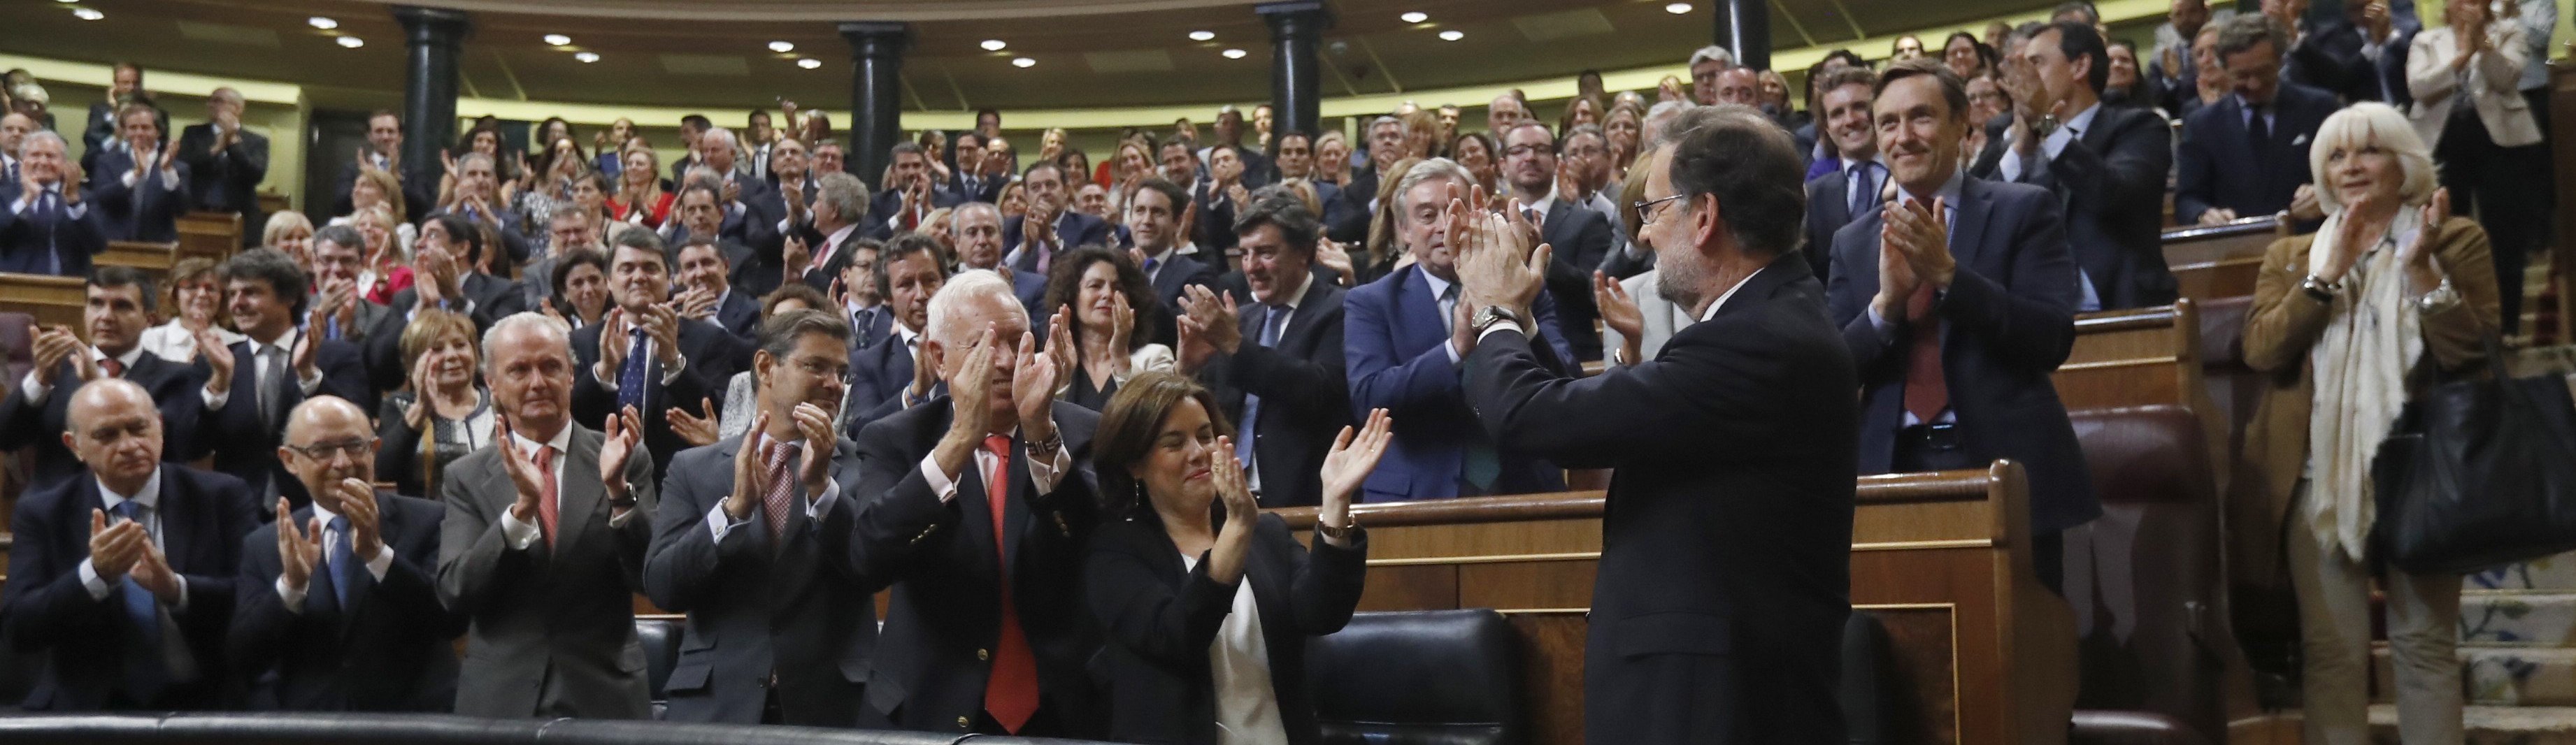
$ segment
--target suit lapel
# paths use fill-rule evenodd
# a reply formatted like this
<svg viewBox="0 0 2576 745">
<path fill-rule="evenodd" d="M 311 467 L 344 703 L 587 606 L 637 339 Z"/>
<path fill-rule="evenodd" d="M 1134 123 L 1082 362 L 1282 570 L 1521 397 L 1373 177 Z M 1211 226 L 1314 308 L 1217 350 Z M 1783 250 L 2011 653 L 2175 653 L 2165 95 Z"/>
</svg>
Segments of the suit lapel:
<svg viewBox="0 0 2576 745">
<path fill-rule="evenodd" d="M 1394 300 L 1399 310 L 1395 315 L 1402 349 L 1426 349 L 1436 344 L 1447 335 L 1437 299 L 1431 294 L 1429 282 L 1415 282 L 1424 271 L 1417 265 L 1400 271 L 1401 278 L 1394 288 L 1397 296 Z M 1430 323 L 1423 325 L 1425 319 Z"/>
<path fill-rule="evenodd" d="M 1992 205 L 1985 181 L 1971 177 L 1963 180 L 1959 204 L 1952 208 L 1958 212 L 1949 239 L 1949 247 L 1956 263 L 1961 266 L 1975 267 L 1975 261 L 1984 243 L 1984 236 L 1992 209 Z"/>
<path fill-rule="evenodd" d="M 1572 247 L 1575 237 L 1563 232 L 1572 226 L 1566 216 L 1571 212 L 1572 206 L 1565 195 L 1559 195 L 1558 199 L 1551 203 L 1550 207 L 1543 217 L 1544 224 L 1542 230 L 1549 243 Z"/>
<path fill-rule="evenodd" d="M 1811 209 L 1820 210 L 1824 219 L 1824 224 L 1838 228 L 1854 219 L 1849 208 L 1851 188 L 1847 174 L 1837 174 L 1820 182 L 1816 203 L 1809 205 Z M 1830 251 L 1831 233 L 1821 236 L 1827 244 L 1822 250 Z"/>
<path fill-rule="evenodd" d="M 196 568 L 194 552 L 198 531 L 192 529 L 199 516 L 194 496 L 178 486 L 180 477 L 175 469 L 164 465 L 159 485 L 160 490 L 155 507 L 160 516 L 162 549 L 173 573 L 183 573 Z"/>
<path fill-rule="evenodd" d="M 558 534 L 554 550 L 557 555 L 567 555 L 586 534 L 604 498 L 604 486 L 599 479 L 586 477 L 582 474 L 598 474 L 602 440 L 600 435 L 578 425 L 567 425 L 573 427 L 563 468 L 563 474 L 558 480 Z"/>
</svg>

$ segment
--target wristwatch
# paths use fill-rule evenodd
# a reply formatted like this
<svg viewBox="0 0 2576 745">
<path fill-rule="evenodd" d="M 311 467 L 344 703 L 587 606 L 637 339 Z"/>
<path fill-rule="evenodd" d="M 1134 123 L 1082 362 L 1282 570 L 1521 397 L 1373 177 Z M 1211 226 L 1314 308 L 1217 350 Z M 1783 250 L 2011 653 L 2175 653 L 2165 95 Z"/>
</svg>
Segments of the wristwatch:
<svg viewBox="0 0 2576 745">
<path fill-rule="evenodd" d="M 2303 278 L 2300 286 L 2303 291 L 2313 299 L 2319 302 L 2331 302 L 2335 293 L 2340 290 L 2340 283 L 2329 283 L 2312 273 Z"/>
<path fill-rule="evenodd" d="M 1500 323 L 1509 323 L 1517 327 L 1520 322 L 1519 314 L 1500 306 L 1486 306 L 1473 317 L 1471 323 L 1479 335 Z"/>
<path fill-rule="evenodd" d="M 1345 519 L 1348 524 L 1338 527 L 1329 526 L 1319 519 L 1315 525 L 1318 533 L 1328 539 L 1336 541 L 1343 541 L 1358 527 L 1355 514 L 1346 512 Z"/>
</svg>

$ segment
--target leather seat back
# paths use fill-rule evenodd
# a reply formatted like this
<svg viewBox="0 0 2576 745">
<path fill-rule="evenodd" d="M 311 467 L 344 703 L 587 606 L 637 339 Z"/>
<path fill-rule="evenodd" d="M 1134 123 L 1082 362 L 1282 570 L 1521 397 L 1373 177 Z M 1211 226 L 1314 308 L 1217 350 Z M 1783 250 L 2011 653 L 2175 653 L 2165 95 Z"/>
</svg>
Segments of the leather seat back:
<svg viewBox="0 0 2576 745">
<path fill-rule="evenodd" d="M 684 620 L 638 617 L 635 621 L 635 630 L 645 657 L 650 698 L 656 718 L 660 717 L 666 697 L 666 685 L 677 662 Z"/>
<path fill-rule="evenodd" d="M 1518 635 L 1500 613 L 1486 609 L 1359 613 L 1339 632 L 1309 640 L 1306 664 L 1310 691 L 1325 745 L 1517 745 L 1529 741 L 1520 699 L 1521 671 Z"/>
<path fill-rule="evenodd" d="M 2202 425 L 2191 410 L 2170 404 L 2144 407 L 2074 411 L 2070 414 L 2105 514 L 2066 533 L 2065 593 L 2077 620 L 2082 684 L 2078 709 L 2142 712 L 2163 715 L 2213 742 L 2225 740 L 2223 680 L 2237 644 L 2226 612 L 2220 511 Z"/>
</svg>

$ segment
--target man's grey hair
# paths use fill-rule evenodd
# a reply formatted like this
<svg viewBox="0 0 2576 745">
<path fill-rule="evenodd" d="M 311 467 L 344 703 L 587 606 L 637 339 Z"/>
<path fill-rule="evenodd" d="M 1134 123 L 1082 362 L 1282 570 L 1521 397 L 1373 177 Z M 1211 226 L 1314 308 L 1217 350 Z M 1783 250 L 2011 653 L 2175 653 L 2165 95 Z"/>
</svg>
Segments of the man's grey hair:
<svg viewBox="0 0 2576 745">
<path fill-rule="evenodd" d="M 928 304 L 927 333 L 931 339 L 950 345 L 963 344 L 960 335 L 968 330 L 957 328 L 963 305 L 978 299 L 988 300 L 1007 307 L 1014 313 L 1025 315 L 1026 311 L 1016 297 L 1012 283 L 990 269 L 974 269 L 961 272 L 947 279 Z"/>
<path fill-rule="evenodd" d="M 539 312 L 523 311 L 502 319 L 491 326 L 484 334 L 481 343 L 481 358 L 487 375 L 495 374 L 495 351 L 498 340 L 511 331 L 525 329 L 542 335 L 550 342 L 545 348 L 561 351 L 568 359 L 572 358 L 569 337 L 571 329 L 566 322 Z"/>
<path fill-rule="evenodd" d="M 722 127 L 713 127 L 700 134 L 701 144 L 709 138 L 720 138 L 725 149 L 732 149 L 738 145 L 738 141 L 731 131 Z"/>
<path fill-rule="evenodd" d="M 27 148 L 40 141 L 50 141 L 59 149 L 68 150 L 68 143 L 61 135 L 53 131 L 39 128 L 29 132 L 25 135 L 20 144 L 20 153 L 23 154 Z"/>
<path fill-rule="evenodd" d="M 1384 125 L 1395 125 L 1401 130 L 1407 127 L 1401 118 L 1391 115 L 1382 115 L 1370 121 L 1368 127 L 1363 130 L 1363 140 L 1378 127 Z"/>
<path fill-rule="evenodd" d="M 1404 173 L 1396 185 L 1394 208 L 1400 221 L 1411 219 L 1408 201 L 1411 191 L 1423 183 L 1434 180 L 1447 180 L 1456 185 L 1464 186 L 1475 183 L 1472 174 L 1459 164 L 1445 157 L 1435 157 L 1421 161 Z"/>
<path fill-rule="evenodd" d="M 866 183 L 856 176 L 845 172 L 828 172 L 818 180 L 818 203 L 830 205 L 842 224 L 851 224 L 864 222 L 871 195 Z"/>
<path fill-rule="evenodd" d="M 573 202 L 567 201 L 556 205 L 549 214 L 549 222 L 559 222 L 569 219 L 580 219 L 586 221 L 590 218 L 591 214 L 589 209 Z"/>
<path fill-rule="evenodd" d="M 460 170 L 471 164 L 479 161 L 485 168 L 497 168 L 496 163 L 492 157 L 478 152 L 469 152 L 457 158 L 457 164 Z"/>
<path fill-rule="evenodd" d="M 958 234 L 962 229 L 964 215 L 970 212 L 992 212 L 997 223 L 1002 220 L 997 206 L 989 202 L 975 201 L 969 201 L 960 204 L 952 209 L 949 225 L 952 234 Z"/>
<path fill-rule="evenodd" d="M 50 96 L 42 86 L 32 82 L 26 82 L 13 87 L 10 91 L 11 97 L 18 100 L 32 102 L 41 107 L 50 103 Z"/>
<path fill-rule="evenodd" d="M 1710 45 L 1700 48 L 1692 53 L 1686 66 L 1695 67 L 1703 62 L 1714 61 L 1719 63 L 1722 69 L 1731 69 L 1737 66 L 1736 59 L 1732 52 L 1722 46 Z"/>
</svg>

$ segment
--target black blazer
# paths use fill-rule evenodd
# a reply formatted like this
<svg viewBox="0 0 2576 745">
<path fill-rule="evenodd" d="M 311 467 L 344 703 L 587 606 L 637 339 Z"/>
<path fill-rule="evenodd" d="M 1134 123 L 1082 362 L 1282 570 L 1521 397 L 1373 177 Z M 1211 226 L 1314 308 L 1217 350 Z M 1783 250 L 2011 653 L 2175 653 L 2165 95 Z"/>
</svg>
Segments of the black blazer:
<svg viewBox="0 0 2576 745">
<path fill-rule="evenodd" d="M 970 184 L 967 177 L 962 170 L 951 169 L 956 171 L 947 187 L 950 192 L 959 196 L 965 201 L 996 203 L 1000 192 L 1010 179 L 1006 176 L 985 177 L 977 176 L 974 183 Z"/>
<path fill-rule="evenodd" d="M 392 391 L 408 385 L 409 369 L 404 365 L 400 347 L 400 338 L 418 302 L 418 289 L 414 287 L 395 292 L 374 326 L 365 333 L 364 357 L 372 386 L 376 391 Z M 524 285 L 477 272 L 465 274 L 460 280 L 460 290 L 473 307 L 466 314 L 475 324 L 478 344 L 481 334 L 500 319 L 528 309 Z"/>
<path fill-rule="evenodd" d="M 534 247 L 521 228 L 526 222 L 523 215 L 497 204 L 493 208 L 494 214 L 487 219 L 472 210 L 452 210 L 443 208 L 430 211 L 427 216 L 433 217 L 453 213 L 473 223 L 489 226 L 499 238 L 508 267 L 529 262 L 534 254 Z M 492 246 L 486 246 L 484 250 L 490 250 Z M 494 266 L 504 266 L 498 262 Z"/>
<path fill-rule="evenodd" d="M 1093 245 L 1112 247 L 1117 246 L 1107 223 L 1098 218 L 1069 208 L 1060 213 L 1056 224 L 1058 239 L 1052 251 L 1058 253 Z M 1014 252 L 1018 254 L 1011 266 L 1015 271 L 1032 274 L 1043 280 L 1045 274 L 1036 271 L 1038 252 L 1021 250 L 1023 239 L 1023 217 L 1010 217 L 1003 224 L 1003 245 L 1007 256 Z M 1209 219 L 1202 214 L 1201 222 L 1205 223 Z"/>
<path fill-rule="evenodd" d="M 1850 181 L 1847 170 L 1838 170 L 1807 182 L 1805 186 L 1808 207 L 1805 216 L 1804 245 L 1800 248 L 1818 282 L 1823 283 L 1830 278 L 1831 243 L 1834 233 L 1854 219 L 1850 205 Z M 1882 172 L 1878 177 L 1883 184 L 1892 176 Z"/>
<path fill-rule="evenodd" d="M 1837 687 L 1840 631 L 1848 614 L 1848 556 L 1855 489 L 1851 443 L 1857 418 L 1854 369 L 1801 256 L 1783 255 L 1745 281 L 1711 319 L 1678 330 L 1654 360 L 1579 379 L 1552 370 L 1517 331 L 1499 331 L 1482 339 L 1465 364 L 1464 387 L 1485 428 L 1503 446 L 1573 468 L 1617 468 L 1609 489 L 1586 653 L 1587 742 L 1831 743 L 1844 741 Z M 1691 728 L 1713 718 L 1729 722 L 1722 732 Z"/>
<path fill-rule="evenodd" d="M 222 410 L 209 410 L 204 406 L 203 386 L 212 376 L 211 366 L 200 356 L 187 376 L 199 385 L 182 399 L 194 408 L 196 426 L 190 442 L 196 450 L 189 458 L 211 454 L 213 469 L 238 479 L 256 489 L 265 475 L 274 493 L 255 495 L 263 503 L 280 494 L 300 509 L 311 501 L 297 478 L 285 468 L 275 449 L 282 443 L 287 414 L 306 398 L 291 368 L 278 372 L 274 422 L 263 422 L 257 388 L 257 372 L 247 339 L 230 345 L 234 360 L 229 396 Z M 369 412 L 377 406 L 359 350 L 346 342 L 323 340 L 316 352 L 316 364 L 323 378 L 314 395 L 337 396 Z M 264 522 L 273 518 L 273 511 L 262 510 L 256 514 Z"/>
<path fill-rule="evenodd" d="M 1552 204 L 1543 221 L 1541 240 L 1553 246 L 1551 263 L 1545 274 L 1545 286 L 1557 305 L 1559 330 L 1572 349 L 1577 361 L 1593 361 L 1604 358 L 1597 322 L 1599 314 L 1592 293 L 1592 274 L 1612 249 L 1612 229 L 1609 217 L 1584 205 L 1570 203 L 1561 198 Z"/>
<path fill-rule="evenodd" d="M 851 416 L 844 437 L 856 438 L 863 427 L 877 419 L 901 409 L 901 394 L 912 384 L 916 370 L 912 347 L 903 342 L 890 330 L 881 341 L 851 352 L 852 379 L 846 394 L 850 399 L 848 406 Z"/>
<path fill-rule="evenodd" d="M 381 581 L 360 566 L 349 572 L 356 586 L 348 589 L 351 608 L 340 607 L 329 572 L 315 566 L 301 609 L 289 610 L 275 588 L 282 572 L 274 523 L 254 528 L 242 542 L 233 619 L 227 648 L 237 673 L 251 684 L 252 707 L 300 711 L 389 711 L 446 712 L 453 709 L 458 664 L 452 642 L 464 629 L 464 617 L 446 608 L 437 594 L 435 577 L 444 507 L 436 502 L 377 491 L 381 541 L 393 551 L 393 560 Z M 303 530 L 316 515 L 310 505 L 293 513 L 297 530 Z"/>
<path fill-rule="evenodd" d="M 21 653 L 42 653 L 45 663 L 24 706 L 35 711 L 154 710 L 216 708 L 226 702 L 225 633 L 233 612 L 241 536 L 259 524 L 249 488 L 231 476 L 164 464 L 157 507 L 162 533 L 160 545 L 173 570 L 185 578 L 187 611 L 173 615 L 201 677 L 195 684 L 164 689 L 159 696 L 144 698 L 124 689 L 122 661 L 132 629 L 114 584 L 104 600 L 93 600 L 76 569 L 89 555 L 91 512 L 104 506 L 97 480 L 86 475 L 23 494 L 14 508 L 8 582 L 0 588 L 0 616 L 6 616 L 10 643 Z"/>
<path fill-rule="evenodd" d="M 0 403 L 0 450 L 16 452 L 32 461 L 31 487 L 42 489 L 85 473 L 85 467 L 62 443 L 60 435 L 66 431 L 68 403 L 83 383 L 68 359 L 57 368 L 54 386 L 43 402 L 28 402 L 26 391 L 11 380 L 12 391 Z M 147 390 L 163 418 L 163 458 L 170 463 L 183 463 L 192 458 L 189 437 L 193 434 L 196 414 L 203 408 L 199 393 L 204 380 L 193 377 L 191 368 L 145 351 L 123 377 Z"/>
<path fill-rule="evenodd" d="M 729 292 L 707 320 L 741 340 L 747 346 L 755 346 L 760 324 L 763 319 L 759 300 L 738 287 Z"/>
<path fill-rule="evenodd" d="M 244 128 L 233 145 L 220 152 L 212 150 L 216 137 L 211 123 L 186 127 L 180 139 L 179 157 L 190 169 L 193 180 L 189 185 L 192 207 L 209 211 L 238 213 L 243 217 L 241 232 L 244 246 L 257 245 L 264 228 L 256 188 L 265 179 L 269 165 L 269 139 Z"/>
<path fill-rule="evenodd" d="M 959 475 L 954 499 L 941 503 L 918 466 L 951 424 L 951 400 L 940 396 L 863 427 L 856 441 L 864 469 L 857 493 L 865 496 L 854 521 L 861 573 L 874 586 L 892 582 L 892 597 L 865 697 L 870 707 L 900 729 L 962 733 L 981 711 L 990 666 L 977 652 L 992 649 L 1000 635 L 997 545 L 1009 554 L 1013 600 L 1038 670 L 1043 711 L 1051 712 L 1076 737 L 1095 734 L 1092 680 L 1085 668 L 1102 644 L 1097 623 L 1085 609 L 1080 581 L 1084 547 L 1096 523 L 1097 504 L 1087 468 L 1098 414 L 1069 403 L 1054 403 L 1054 418 L 1071 459 L 1053 491 L 1039 495 L 1027 472 L 1025 445 L 1014 439 L 1003 535 L 997 542 L 984 473 L 971 465 Z"/>
<path fill-rule="evenodd" d="M 855 446 L 838 440 L 830 468 L 842 491 L 826 510 L 810 518 L 802 507 L 811 496 L 799 493 L 780 537 L 768 535 L 766 505 L 756 504 L 748 522 L 731 526 L 721 543 L 715 540 L 707 518 L 733 491 L 734 459 L 745 438 L 738 436 L 679 453 L 662 490 L 642 575 L 644 594 L 665 611 L 689 614 L 677 662 L 667 681 L 668 721 L 760 724 L 773 687 L 783 723 L 810 726 L 853 727 L 857 724 L 877 634 L 872 592 L 884 583 L 864 581 L 859 574 L 850 528 L 859 500 L 860 464 Z"/>
<path fill-rule="evenodd" d="M 2225 207 L 2242 217 L 2266 216 L 2287 208 L 2298 186 L 2312 181 L 2307 152 L 2322 121 L 2340 108 L 2333 93 L 2284 81 L 2275 96 L 2273 122 L 2265 148 L 2256 149 L 2249 141 L 2245 109 L 2235 95 L 2198 108 L 2184 118 L 2175 191 L 2175 219 L 2184 225 L 2194 224 L 2207 209 Z"/>
<path fill-rule="evenodd" d="M 663 382 L 664 368 L 658 359 L 647 358 L 645 375 L 647 390 L 637 413 L 645 428 L 644 443 L 654 457 L 656 479 L 662 478 L 678 451 L 691 447 L 667 425 L 667 410 L 675 407 L 697 416 L 713 416 L 700 405 L 722 396 L 733 375 L 748 366 L 752 347 L 735 336 L 708 322 L 681 318 L 677 341 L 685 361 L 684 370 L 667 384 Z M 599 346 L 603 326 L 592 326 L 572 331 L 570 341 L 577 365 L 571 403 L 573 418 L 584 426 L 604 431 L 606 420 L 617 408 L 618 394 L 601 385 L 591 370 L 600 359 Z"/>
<path fill-rule="evenodd" d="M 2070 251 L 2107 310 L 2172 304 L 2179 290 L 2163 257 L 2161 211 L 2146 207 L 2160 203 L 2171 163 L 2170 124 L 2152 111 L 2102 104 L 2082 136 L 2070 141 L 2054 161 L 2045 161 L 2039 168 L 2023 170 L 2019 182 L 2048 188 L 2066 204 L 2066 230 Z M 1991 140 L 1971 171 L 1976 178 L 2000 180 L 2001 161 L 2010 151 L 2004 140 Z"/>
<path fill-rule="evenodd" d="M 121 146 L 100 153 L 90 176 L 87 204 L 91 204 L 91 211 L 100 214 L 109 241 L 173 242 L 177 239 L 175 220 L 192 202 L 190 187 L 193 171 L 183 159 L 175 165 L 178 188 L 167 188 L 157 168 L 129 186 L 122 179 L 133 172 L 135 164 L 130 147 Z M 254 228 L 245 225 L 246 233 Z"/>
<path fill-rule="evenodd" d="M 1094 537 L 1085 564 L 1084 584 L 1090 610 L 1111 638 L 1098 659 L 1110 716 L 1108 739 L 1124 743 L 1219 743 L 1209 646 L 1230 614 L 1242 582 L 1251 584 L 1283 730 L 1292 745 L 1312 745 L 1321 740 L 1302 662 L 1308 638 L 1338 632 L 1348 621 L 1362 594 L 1367 549 L 1364 531 L 1354 530 L 1352 548 L 1335 548 L 1317 535 L 1311 547 L 1300 545 L 1278 515 L 1259 515 L 1238 583 L 1221 586 L 1208 577 L 1207 552 L 1186 570 L 1178 549 L 1147 506 L 1143 515 L 1104 523 Z"/>
<path fill-rule="evenodd" d="M 2366 35 L 2355 25 L 2339 18 L 2322 22 L 2304 23 L 2299 42 L 2293 45 L 2284 59 L 2280 75 L 2282 80 L 2329 91 L 2349 101 L 2376 101 L 2381 99 L 2372 64 L 2361 51 L 2367 44 Z M 2392 28 L 2392 39 L 2400 34 L 2400 30 Z"/>
<path fill-rule="evenodd" d="M 1181 302 L 1186 288 L 1193 285 L 1214 287 L 1220 276 L 1219 267 L 1182 254 L 1176 248 L 1159 260 L 1157 270 L 1149 279 L 1167 320 L 1183 313 Z M 1177 348 L 1176 326 L 1171 323 L 1158 323 L 1150 341 Z M 1248 295 L 1237 294 L 1238 303 L 1248 301 Z"/>
<path fill-rule="evenodd" d="M 896 229 L 890 226 L 891 221 L 897 218 L 902 207 L 902 193 L 897 191 L 887 190 L 878 192 L 870 202 L 866 225 L 861 232 L 881 240 L 891 237 Z M 948 189 L 934 185 L 930 192 L 932 210 L 952 207 L 967 200 Z"/>
<path fill-rule="evenodd" d="M 1197 376 L 1211 387 L 1230 422 L 1240 426 L 1246 393 L 1259 396 L 1261 405 L 1254 432 L 1235 436 L 1251 437 L 1262 486 L 1261 503 L 1266 507 L 1318 505 L 1321 495 L 1320 468 L 1340 430 L 1353 422 L 1343 362 L 1343 289 L 1320 279 L 1311 281 L 1274 347 L 1259 345 L 1264 308 L 1247 297 L 1239 300 L 1238 321 L 1242 342 L 1234 355 L 1217 355 Z"/>
<path fill-rule="evenodd" d="M 1958 266 L 1952 284 L 1935 309 L 1942 321 L 1942 364 L 1950 404 L 1967 451 L 1979 461 L 2006 457 L 2021 462 L 2029 475 L 2032 531 L 2042 535 L 2086 522 L 2101 514 L 2086 464 L 2051 377 L 2070 352 L 2074 337 L 2073 313 L 2080 294 L 2056 195 L 2038 187 L 1966 178 L 1962 186 L 1949 246 Z M 1859 474 L 1889 473 L 1902 426 L 1908 331 L 1901 321 L 1883 336 L 1865 314 L 1880 285 L 1877 264 L 1882 215 L 1874 212 L 1836 233 L 1835 270 L 1828 294 L 1831 311 L 1860 374 Z"/>
</svg>

